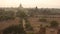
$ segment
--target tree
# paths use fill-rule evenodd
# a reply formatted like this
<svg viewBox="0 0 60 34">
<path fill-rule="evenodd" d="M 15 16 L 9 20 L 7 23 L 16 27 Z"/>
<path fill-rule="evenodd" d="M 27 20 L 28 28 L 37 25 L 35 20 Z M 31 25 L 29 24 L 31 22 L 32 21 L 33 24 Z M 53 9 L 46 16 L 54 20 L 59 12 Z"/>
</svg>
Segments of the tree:
<svg viewBox="0 0 60 34">
<path fill-rule="evenodd" d="M 27 31 L 33 31 L 33 28 L 30 23 L 26 18 L 25 20 L 26 24 L 25 22 L 25 27 Z"/>
<path fill-rule="evenodd" d="M 17 17 L 21 18 L 20 19 L 20 23 L 24 31 L 29 31 L 33 30 L 33 29 L 28 20 L 27 21 L 27 16 L 29 15 L 25 14 L 27 13 L 21 10 L 18 10 L 17 15 Z M 24 27 L 25 25 L 25 29 Z"/>
<path fill-rule="evenodd" d="M 60 24 L 56 21 L 51 21 L 50 26 L 53 27 L 58 27 L 59 25 Z"/>
<path fill-rule="evenodd" d="M 22 22 L 26 20 L 25 19 L 27 16 L 25 12 L 21 10 L 17 10 L 19 11 L 15 14 L 18 14 L 16 16 L 20 18 L 20 22 L 19 23 L 21 24 L 19 24 L 22 28 L 24 31 L 25 31 L 23 24 L 24 26 L 24 22 Z M 24 33 L 24 32 L 23 31 L 23 33 Z M 25 33 L 26 33 L 27 32 L 25 32 Z"/>
<path fill-rule="evenodd" d="M 0 11 L 0 21 L 8 20 L 13 19 L 15 19 L 15 13 L 12 11 Z"/>
<path fill-rule="evenodd" d="M 16 33 L 21 34 L 26 34 L 26 33 L 22 27 L 21 25 L 13 25 L 3 30 L 3 34 L 12 34 L 13 33 L 14 34 L 18 34 Z"/>
</svg>

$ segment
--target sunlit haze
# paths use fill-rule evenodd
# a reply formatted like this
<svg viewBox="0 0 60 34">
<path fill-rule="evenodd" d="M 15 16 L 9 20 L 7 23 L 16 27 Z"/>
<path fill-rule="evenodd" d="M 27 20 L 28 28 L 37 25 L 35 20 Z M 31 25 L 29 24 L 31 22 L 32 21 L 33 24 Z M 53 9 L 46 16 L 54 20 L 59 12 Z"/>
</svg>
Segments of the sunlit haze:
<svg viewBox="0 0 60 34">
<path fill-rule="evenodd" d="M 23 7 L 26 8 L 31 8 L 36 6 L 40 8 L 60 8 L 60 0 L 0 0 L 0 7 L 18 7 L 21 3 Z"/>
</svg>

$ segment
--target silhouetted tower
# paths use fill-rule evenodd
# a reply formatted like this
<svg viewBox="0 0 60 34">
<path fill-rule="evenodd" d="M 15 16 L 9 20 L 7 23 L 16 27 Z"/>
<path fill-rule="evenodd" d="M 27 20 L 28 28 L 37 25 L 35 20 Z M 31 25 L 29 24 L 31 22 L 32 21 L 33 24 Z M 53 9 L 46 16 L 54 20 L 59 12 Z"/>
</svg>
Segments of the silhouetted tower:
<svg viewBox="0 0 60 34">
<path fill-rule="evenodd" d="M 38 7 L 36 5 L 35 10 L 36 11 L 38 11 Z"/>
<path fill-rule="evenodd" d="M 22 5 L 21 3 L 19 7 L 22 8 L 23 8 Z"/>
<path fill-rule="evenodd" d="M 23 7 L 21 3 L 18 8 L 19 9 L 23 9 Z"/>
<path fill-rule="evenodd" d="M 38 17 L 39 13 L 38 7 L 36 6 L 33 13 L 34 13 L 35 17 Z"/>
</svg>

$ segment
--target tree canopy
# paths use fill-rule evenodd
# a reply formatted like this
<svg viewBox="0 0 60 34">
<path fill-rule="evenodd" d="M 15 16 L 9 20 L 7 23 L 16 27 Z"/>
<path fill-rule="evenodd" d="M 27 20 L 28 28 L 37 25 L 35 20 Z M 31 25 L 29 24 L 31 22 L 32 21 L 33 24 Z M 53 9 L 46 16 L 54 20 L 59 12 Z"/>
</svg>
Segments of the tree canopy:
<svg viewBox="0 0 60 34">
<path fill-rule="evenodd" d="M 16 34 L 18 34 L 16 33 L 21 34 L 26 34 L 26 33 L 23 28 L 19 25 L 13 25 L 3 30 L 3 34 L 13 34 L 11 33 Z"/>
<path fill-rule="evenodd" d="M 12 11 L 0 11 L 0 21 L 11 19 L 14 19 L 15 17 L 15 13 Z"/>
<path fill-rule="evenodd" d="M 53 27 L 58 27 L 59 25 L 60 24 L 56 21 L 51 21 L 50 26 Z"/>
</svg>

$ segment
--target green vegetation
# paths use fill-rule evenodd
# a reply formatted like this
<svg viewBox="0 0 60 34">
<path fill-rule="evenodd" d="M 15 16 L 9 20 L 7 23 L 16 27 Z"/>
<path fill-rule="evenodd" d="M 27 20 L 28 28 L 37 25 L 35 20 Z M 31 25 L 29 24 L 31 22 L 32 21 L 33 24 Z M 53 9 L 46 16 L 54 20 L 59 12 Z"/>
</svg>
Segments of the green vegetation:
<svg viewBox="0 0 60 34">
<path fill-rule="evenodd" d="M 33 28 L 27 19 L 25 19 L 25 23 L 26 21 L 25 26 L 27 31 L 33 31 Z"/>
<path fill-rule="evenodd" d="M 59 25 L 57 21 L 51 21 L 50 25 L 52 26 L 50 27 L 58 27 Z"/>
<path fill-rule="evenodd" d="M 16 14 L 12 11 L 0 11 L 0 21 L 12 19 L 15 19 L 15 15 L 13 14 Z"/>
<path fill-rule="evenodd" d="M 14 25 L 12 26 L 11 26 L 3 30 L 3 34 L 13 34 L 11 33 L 16 34 L 18 33 L 19 34 L 26 34 L 26 33 L 22 27 L 23 26 L 18 25 Z"/>
<path fill-rule="evenodd" d="M 23 28 L 23 20 L 25 20 L 25 31 L 33 31 L 33 28 L 29 22 L 27 16 L 26 12 L 25 12 L 21 10 L 20 9 L 17 13 L 17 17 L 21 18 L 20 19 L 20 23 L 22 26 Z"/>
<path fill-rule="evenodd" d="M 27 17 L 26 13 L 24 11 L 20 10 L 16 13 L 17 15 L 15 16 L 22 18 L 23 18 Z"/>
</svg>

